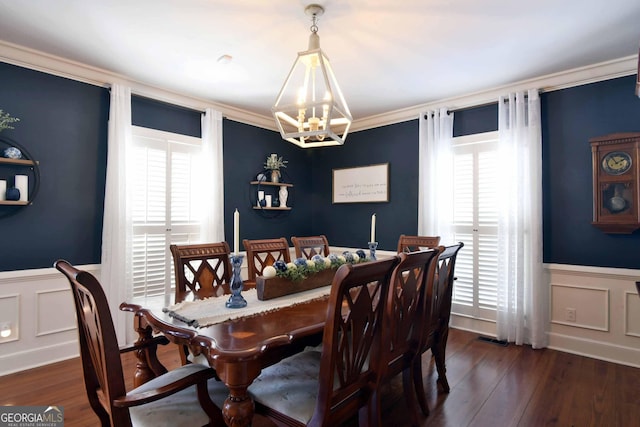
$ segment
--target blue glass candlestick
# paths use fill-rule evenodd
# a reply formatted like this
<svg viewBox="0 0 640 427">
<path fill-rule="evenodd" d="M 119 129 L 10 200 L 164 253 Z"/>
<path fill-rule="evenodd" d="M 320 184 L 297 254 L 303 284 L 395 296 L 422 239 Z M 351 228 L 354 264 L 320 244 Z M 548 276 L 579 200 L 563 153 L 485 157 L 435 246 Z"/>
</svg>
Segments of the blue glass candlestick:
<svg viewBox="0 0 640 427">
<path fill-rule="evenodd" d="M 373 261 L 377 260 L 375 253 L 377 248 L 378 242 L 368 242 L 368 246 L 370 251 L 370 257 Z"/>
<path fill-rule="evenodd" d="M 225 304 L 227 308 L 241 308 L 246 306 L 247 302 L 241 294 L 243 287 L 243 281 L 240 274 L 244 256 L 242 255 L 235 254 L 230 256 L 230 259 L 232 266 L 233 275 L 231 281 L 231 286 L 230 286 L 232 294 L 229 299 Z"/>
</svg>

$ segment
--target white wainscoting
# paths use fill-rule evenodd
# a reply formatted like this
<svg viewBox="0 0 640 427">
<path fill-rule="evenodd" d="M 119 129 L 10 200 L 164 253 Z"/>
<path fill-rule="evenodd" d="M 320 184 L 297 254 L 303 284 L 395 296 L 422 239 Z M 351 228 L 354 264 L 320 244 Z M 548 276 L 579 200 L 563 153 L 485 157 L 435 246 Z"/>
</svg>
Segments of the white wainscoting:
<svg viewBox="0 0 640 427">
<path fill-rule="evenodd" d="M 635 287 L 635 282 L 640 280 L 640 270 L 552 264 L 546 264 L 545 267 L 549 283 L 543 284 L 550 287 L 550 299 L 549 321 L 547 329 L 549 336 L 549 348 L 566 352 L 636 367 L 640 367 L 640 298 Z M 452 313 L 450 326 L 474 332 L 481 335 L 496 336 L 495 322 L 463 316 Z M 567 310 L 572 310 L 575 314 L 575 321 L 567 316 Z"/>
<path fill-rule="evenodd" d="M 77 340 L 77 325 L 71 291 L 68 282 L 64 276 L 53 268 L 0 272 L 0 324 L 10 323 L 12 332 L 10 336 L 0 340 L 0 375 L 7 374 L 78 356 L 79 352 Z M 98 275 L 99 265 L 86 265 L 79 267 Z"/>
<path fill-rule="evenodd" d="M 548 273 L 551 299 L 548 328 L 550 348 L 558 350 L 632 366 L 640 367 L 640 300 L 635 287 L 635 282 L 640 280 L 640 270 L 605 268 L 551 264 L 545 266 Z M 71 293 L 66 278 L 56 270 L 52 268 L 7 272 L 0 272 L 0 325 L 9 322 L 12 327 L 12 334 L 6 338 L 0 338 L 0 376 L 78 356 L 76 322 Z M 451 327 L 473 331 L 482 335 L 495 336 L 495 322 L 452 314 Z M 87 265 L 78 267 L 99 276 L 100 265 Z M 575 308 L 576 322 L 566 320 L 566 308 Z M 331 252 L 338 254 L 354 248 L 331 247 Z M 396 255 L 391 251 L 377 251 L 379 258 Z M 244 267 L 242 276 L 246 278 L 246 271 Z"/>
</svg>

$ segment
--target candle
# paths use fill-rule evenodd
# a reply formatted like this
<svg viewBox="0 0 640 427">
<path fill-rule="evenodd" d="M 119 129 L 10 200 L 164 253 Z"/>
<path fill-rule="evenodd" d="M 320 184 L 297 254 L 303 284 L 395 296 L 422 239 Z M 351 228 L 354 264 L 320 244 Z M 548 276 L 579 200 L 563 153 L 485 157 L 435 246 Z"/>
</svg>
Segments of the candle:
<svg viewBox="0 0 640 427">
<path fill-rule="evenodd" d="M 234 253 L 237 257 L 238 254 L 239 238 L 239 213 L 236 207 L 234 214 Z"/>
<path fill-rule="evenodd" d="M 375 236 L 376 218 L 376 214 L 374 213 L 371 218 L 371 231 L 370 242 L 375 242 Z"/>
<path fill-rule="evenodd" d="M 16 175 L 15 178 L 15 187 L 19 189 L 20 191 L 20 201 L 28 201 L 28 176 L 26 175 Z"/>
<path fill-rule="evenodd" d="M 6 180 L 0 180 L 0 201 L 2 201 L 6 200 L 6 196 L 7 184 Z"/>
</svg>

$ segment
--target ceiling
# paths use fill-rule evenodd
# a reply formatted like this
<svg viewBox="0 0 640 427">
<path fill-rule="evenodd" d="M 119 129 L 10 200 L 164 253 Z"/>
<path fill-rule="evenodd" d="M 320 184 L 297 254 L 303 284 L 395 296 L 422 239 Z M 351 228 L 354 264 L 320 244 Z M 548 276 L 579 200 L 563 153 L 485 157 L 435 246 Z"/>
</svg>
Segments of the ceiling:
<svg viewBox="0 0 640 427">
<path fill-rule="evenodd" d="M 329 58 L 354 120 L 502 86 L 541 76 L 638 54 L 640 39 L 640 0 L 629 0 L 317 0 L 326 10 L 318 23 L 321 47 Z M 0 40 L 85 64 L 123 76 L 134 81 L 267 116 L 298 52 L 306 50 L 311 22 L 303 8 L 312 1 L 289 0 L 0 0 Z M 231 55 L 232 59 L 227 65 L 216 61 L 223 55 Z"/>
</svg>

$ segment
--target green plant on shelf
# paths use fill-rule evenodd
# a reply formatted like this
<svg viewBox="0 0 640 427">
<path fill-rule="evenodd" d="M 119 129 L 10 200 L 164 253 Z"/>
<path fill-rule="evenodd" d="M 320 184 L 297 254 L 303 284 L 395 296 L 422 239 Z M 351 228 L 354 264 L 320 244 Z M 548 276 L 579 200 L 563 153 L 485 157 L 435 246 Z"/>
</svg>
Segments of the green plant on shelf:
<svg viewBox="0 0 640 427">
<path fill-rule="evenodd" d="M 20 119 L 16 117 L 12 117 L 10 114 L 5 112 L 1 109 L 0 110 L 0 133 L 2 130 L 9 129 L 14 129 L 14 127 L 10 124 L 20 121 Z"/>
</svg>

